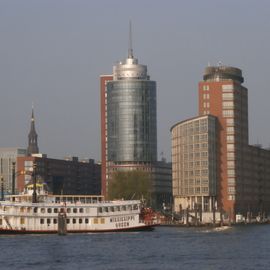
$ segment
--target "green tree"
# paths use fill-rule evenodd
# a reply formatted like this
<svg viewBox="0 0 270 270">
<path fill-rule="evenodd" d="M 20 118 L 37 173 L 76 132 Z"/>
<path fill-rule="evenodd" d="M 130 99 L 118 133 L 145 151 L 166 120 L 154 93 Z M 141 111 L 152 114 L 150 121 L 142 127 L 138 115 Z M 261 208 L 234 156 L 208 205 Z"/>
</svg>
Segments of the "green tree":
<svg viewBox="0 0 270 270">
<path fill-rule="evenodd" d="M 109 183 L 108 190 L 108 198 L 112 200 L 115 199 L 123 199 L 127 200 L 134 199 L 140 199 L 144 198 L 148 203 L 151 195 L 151 177 L 150 173 L 145 172 L 141 171 L 128 171 L 126 172 L 115 172 L 112 179 Z"/>
</svg>

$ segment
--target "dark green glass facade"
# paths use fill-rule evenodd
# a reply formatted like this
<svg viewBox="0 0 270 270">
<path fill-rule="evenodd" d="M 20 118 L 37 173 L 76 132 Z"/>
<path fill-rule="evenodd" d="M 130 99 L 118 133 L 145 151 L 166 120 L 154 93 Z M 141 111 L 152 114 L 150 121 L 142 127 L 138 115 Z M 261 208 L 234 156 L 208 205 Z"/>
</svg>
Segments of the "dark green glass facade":
<svg viewBox="0 0 270 270">
<path fill-rule="evenodd" d="M 142 162 L 157 161 L 157 148 L 156 103 L 156 84 L 154 81 L 146 80 L 116 80 L 108 82 L 107 87 L 107 120 L 108 160 L 116 162 Z"/>
</svg>

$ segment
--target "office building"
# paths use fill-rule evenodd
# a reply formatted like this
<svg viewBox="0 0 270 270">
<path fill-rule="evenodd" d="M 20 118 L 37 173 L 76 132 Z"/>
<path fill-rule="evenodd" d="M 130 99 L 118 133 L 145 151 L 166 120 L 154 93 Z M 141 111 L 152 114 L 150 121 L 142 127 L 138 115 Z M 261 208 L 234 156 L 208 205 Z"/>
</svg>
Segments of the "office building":
<svg viewBox="0 0 270 270">
<path fill-rule="evenodd" d="M 38 154 L 40 155 L 35 155 L 17 158 L 17 168 L 19 172 L 23 172 L 18 175 L 18 191 L 22 192 L 26 184 L 32 183 L 32 175 L 34 163 L 36 166 L 36 176 L 37 182 L 48 184 L 49 191 L 55 194 L 84 195 L 100 195 L 101 185 L 101 175 L 100 165 L 95 163 L 94 159 L 80 160 L 76 157 L 74 157 L 63 159 L 57 159 L 49 158 L 45 155 Z"/>
<path fill-rule="evenodd" d="M 259 147 L 249 145 L 248 128 L 248 90 L 243 85 L 244 80 L 241 69 L 221 65 L 206 67 L 203 79 L 199 84 L 199 116 L 212 116 L 216 117 L 217 150 L 216 149 L 217 161 L 217 178 L 216 207 L 227 215 L 234 218 L 237 213 L 247 216 L 261 214 L 264 212 L 270 212 L 270 174 L 269 170 L 270 164 L 270 151 Z M 187 170 L 186 165 L 173 158 L 173 168 L 176 168 L 177 173 Z M 175 180 L 173 175 L 173 181 Z"/>
<path fill-rule="evenodd" d="M 172 154 L 173 166 L 172 170 L 173 178 L 173 188 L 174 204 L 177 211 L 188 208 L 191 210 L 198 206 L 205 211 L 212 211 L 216 203 L 217 189 L 217 142 L 216 117 L 209 115 L 205 115 L 183 121 L 176 124 L 171 128 L 172 140 Z"/>
<path fill-rule="evenodd" d="M 151 172 L 157 161 L 157 135 L 156 102 L 156 82 L 151 80 L 147 72 L 147 66 L 139 64 L 137 59 L 134 57 L 132 47 L 130 42 L 128 53 L 128 57 L 122 62 L 117 63 L 113 68 L 113 75 L 104 75 L 100 77 L 101 109 L 101 117 L 102 171 L 102 194 L 106 195 L 108 191 L 108 183 L 112 178 L 113 172 L 124 170 L 142 170 Z"/>
<path fill-rule="evenodd" d="M 1 182 L 3 179 L 3 183 L 4 193 L 7 194 L 12 194 L 12 189 L 16 194 L 18 190 L 17 187 L 17 176 L 18 172 L 17 163 L 17 158 L 26 156 L 27 151 L 25 150 L 27 149 L 13 147 L 15 148 L 0 148 L 0 170 Z M 14 174 L 14 178 L 13 180 L 13 176 Z M 14 179 L 14 184 L 13 182 Z"/>
</svg>

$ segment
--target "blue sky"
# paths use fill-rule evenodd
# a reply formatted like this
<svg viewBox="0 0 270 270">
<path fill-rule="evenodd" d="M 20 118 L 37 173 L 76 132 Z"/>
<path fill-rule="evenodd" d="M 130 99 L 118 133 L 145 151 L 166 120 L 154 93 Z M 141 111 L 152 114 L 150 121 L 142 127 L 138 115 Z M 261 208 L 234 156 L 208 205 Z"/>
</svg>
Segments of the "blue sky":
<svg viewBox="0 0 270 270">
<path fill-rule="evenodd" d="M 0 147 L 26 147 L 30 122 L 31 106 L 34 101 L 40 150 L 52 157 L 60 157 L 71 155 L 100 159 L 100 138 L 99 75 L 112 73 L 112 64 L 127 57 L 129 20 L 133 22 L 133 50 L 140 63 L 147 65 L 151 79 L 157 81 L 158 115 L 158 153 L 164 152 L 165 156 L 170 160 L 170 127 L 177 122 L 198 115 L 197 86 L 203 75 L 204 68 L 209 64 L 216 65 L 220 60 L 223 64 L 241 68 L 245 79 L 244 85 L 249 89 L 249 118 L 250 144 L 261 143 L 265 148 L 270 146 L 269 106 L 270 92 L 269 59 L 270 37 L 269 33 L 270 17 L 270 1 L 232 0 L 221 1 L 215 0 L 194 1 L 120 0 L 108 1 L 96 0 L 0 0 Z"/>
</svg>

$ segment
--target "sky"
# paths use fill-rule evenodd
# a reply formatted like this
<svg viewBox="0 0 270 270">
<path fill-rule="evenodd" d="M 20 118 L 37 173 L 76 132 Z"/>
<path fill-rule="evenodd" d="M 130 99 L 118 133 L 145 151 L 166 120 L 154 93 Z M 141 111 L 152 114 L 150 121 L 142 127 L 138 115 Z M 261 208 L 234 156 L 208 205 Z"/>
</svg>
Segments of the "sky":
<svg viewBox="0 0 270 270">
<path fill-rule="evenodd" d="M 249 124 L 250 144 L 260 144 L 264 147 L 270 147 L 269 103 L 270 97 L 270 52 L 270 1 L 266 0 L 202 0 L 166 0 L 113 0 L 0 0 L 0 147 L 27 147 L 27 136 L 30 128 L 31 108 L 34 102 L 36 126 L 40 151 L 51 157 L 75 156 L 100 160 L 100 95 L 99 76 L 103 74 L 111 74 L 113 65 L 127 57 L 129 21 L 132 21 L 133 47 L 134 55 L 140 63 L 148 66 L 148 74 L 157 82 L 158 158 L 164 157 L 171 160 L 171 140 L 170 129 L 175 123 L 198 115 L 198 83 L 202 78 L 204 69 L 208 64 L 215 65 L 220 61 L 224 65 L 233 66 L 242 69 L 245 80 L 244 84 L 249 90 Z"/>
</svg>

